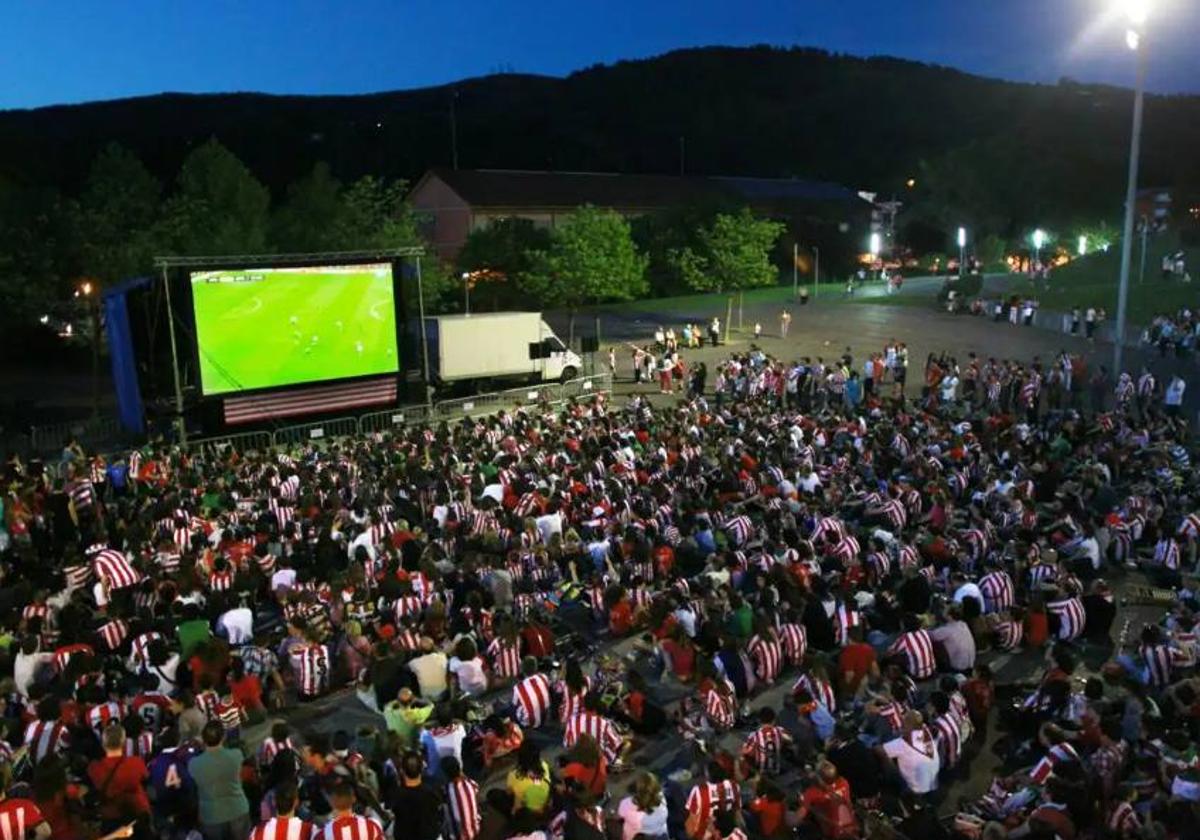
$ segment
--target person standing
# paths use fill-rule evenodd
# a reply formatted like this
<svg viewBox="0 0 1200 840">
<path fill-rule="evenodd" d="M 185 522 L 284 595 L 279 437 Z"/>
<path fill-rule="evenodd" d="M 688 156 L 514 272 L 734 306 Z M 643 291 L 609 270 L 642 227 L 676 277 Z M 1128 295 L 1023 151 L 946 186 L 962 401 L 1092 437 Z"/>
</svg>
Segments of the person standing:
<svg viewBox="0 0 1200 840">
<path fill-rule="evenodd" d="M 390 802 L 392 812 L 404 820 L 405 830 L 402 836 L 416 840 L 435 840 L 442 834 L 442 796 L 424 777 L 426 767 L 421 752 L 413 750 L 405 753 L 400 760 L 400 780 Z M 355 817 L 351 809 L 354 801 L 353 789 L 346 784 L 347 797 L 343 794 L 344 805 L 336 791 L 334 797 L 334 810 L 346 814 L 334 821 L 349 819 L 365 820 L 363 817 Z M 382 830 L 376 834 L 362 833 L 354 840 L 371 840 L 376 837 L 382 840 Z M 327 834 L 328 840 L 341 840 L 342 834 Z"/>
<path fill-rule="evenodd" d="M 1183 398 L 1186 387 L 1186 382 L 1176 374 L 1173 375 L 1164 392 L 1164 398 L 1165 411 L 1168 417 L 1175 418 L 1179 417 L 1182 407 Z"/>
<path fill-rule="evenodd" d="M 285 782 L 274 789 L 275 816 L 260 823 L 250 836 L 248 840 L 311 840 L 314 834 L 314 827 L 309 823 L 295 816 L 299 798 L 297 787 L 294 782 Z"/>
<path fill-rule="evenodd" d="M 1089 306 L 1086 311 L 1084 320 L 1085 326 L 1085 336 L 1090 341 L 1094 341 L 1094 336 L 1097 319 L 1097 310 L 1093 307 Z"/>
<path fill-rule="evenodd" d="M 786 338 L 788 334 L 792 317 L 791 312 L 785 309 L 781 312 L 780 319 L 780 332 L 781 338 Z"/>
<path fill-rule="evenodd" d="M 720 341 L 720 318 L 714 315 L 709 327 L 709 336 L 711 345 L 715 347 L 719 345 Z"/>
<path fill-rule="evenodd" d="M 88 767 L 88 777 L 101 802 L 99 813 L 103 830 L 108 832 L 136 822 L 143 833 L 148 830 L 151 810 L 145 786 L 149 778 L 149 772 L 141 756 L 125 756 L 126 736 L 124 728 L 117 722 L 104 729 L 102 737 L 103 757 L 92 762 Z M 243 831 L 236 840 L 245 836 Z"/>
<path fill-rule="evenodd" d="M 249 804 L 242 787 L 241 778 L 242 752 L 224 746 L 225 730 L 220 721 L 213 720 L 205 725 L 202 735 L 204 751 L 190 760 L 188 770 L 195 784 L 198 796 L 200 831 L 205 840 L 243 840 L 250 832 Z"/>
</svg>

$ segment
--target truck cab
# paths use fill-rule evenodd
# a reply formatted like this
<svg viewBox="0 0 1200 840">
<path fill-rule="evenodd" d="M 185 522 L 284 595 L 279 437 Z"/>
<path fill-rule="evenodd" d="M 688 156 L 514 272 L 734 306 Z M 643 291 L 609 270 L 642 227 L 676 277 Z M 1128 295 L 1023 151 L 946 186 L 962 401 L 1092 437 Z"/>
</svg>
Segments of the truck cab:
<svg viewBox="0 0 1200 840">
<path fill-rule="evenodd" d="M 541 335 L 541 345 L 538 362 L 542 381 L 556 381 L 565 382 L 575 378 L 582 365 L 582 360 L 575 352 L 566 347 L 546 322 L 543 319 L 540 323 Z"/>
</svg>

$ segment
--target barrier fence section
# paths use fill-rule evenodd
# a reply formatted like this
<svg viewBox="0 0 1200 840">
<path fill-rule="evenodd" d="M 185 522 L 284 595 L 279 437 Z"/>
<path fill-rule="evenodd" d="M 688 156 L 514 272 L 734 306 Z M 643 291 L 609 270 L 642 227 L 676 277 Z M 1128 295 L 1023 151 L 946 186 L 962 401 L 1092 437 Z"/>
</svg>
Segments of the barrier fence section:
<svg viewBox="0 0 1200 840">
<path fill-rule="evenodd" d="M 357 435 L 359 431 L 358 419 L 354 417 L 341 417 L 284 427 L 276 430 L 272 437 L 273 443 L 278 446 L 296 445 L 331 438 L 336 438 Z"/>
<path fill-rule="evenodd" d="M 46 454 L 63 448 L 73 438 L 79 441 L 81 445 L 97 445 L 120 435 L 120 426 L 116 417 L 100 416 L 33 427 L 30 431 L 30 444 L 34 452 Z"/>
<path fill-rule="evenodd" d="M 186 447 L 188 451 L 195 453 L 210 451 L 221 453 L 230 448 L 240 452 L 262 451 L 271 448 L 274 443 L 274 436 L 269 431 L 253 431 L 248 432 L 194 439 L 188 441 Z"/>
<path fill-rule="evenodd" d="M 369 433 L 379 433 L 409 425 L 481 416 L 499 411 L 531 406 L 555 406 L 572 399 L 586 399 L 596 394 L 611 392 L 612 374 L 603 373 L 559 383 L 542 383 L 438 402 L 430 406 L 418 404 L 369 413 L 356 417 L 342 417 L 282 427 L 273 431 L 251 431 L 189 440 L 184 448 L 193 453 L 212 451 L 220 453 L 232 447 L 243 452 L 265 450 L 274 446 L 290 446 Z M 97 418 L 38 427 L 32 429 L 29 445 L 35 453 L 63 448 L 73 437 L 88 447 L 89 441 L 110 440 L 120 434 L 116 418 Z"/>
<path fill-rule="evenodd" d="M 403 406 L 388 410 L 375 412 L 363 415 L 358 418 L 359 433 L 380 433 L 407 425 L 427 422 L 431 417 L 430 406 L 418 405 Z"/>
</svg>

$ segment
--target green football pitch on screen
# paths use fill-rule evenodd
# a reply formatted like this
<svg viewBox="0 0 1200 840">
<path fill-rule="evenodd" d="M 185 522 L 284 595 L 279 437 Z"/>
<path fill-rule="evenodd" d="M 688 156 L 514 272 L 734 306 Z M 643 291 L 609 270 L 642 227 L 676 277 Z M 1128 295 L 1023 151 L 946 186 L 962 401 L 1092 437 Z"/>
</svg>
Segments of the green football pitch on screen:
<svg viewBox="0 0 1200 840">
<path fill-rule="evenodd" d="M 304 268 L 245 269 L 193 272 L 190 277 L 195 317 L 202 391 L 206 395 L 395 372 L 398 366 L 392 270 L 390 264 Z"/>
</svg>

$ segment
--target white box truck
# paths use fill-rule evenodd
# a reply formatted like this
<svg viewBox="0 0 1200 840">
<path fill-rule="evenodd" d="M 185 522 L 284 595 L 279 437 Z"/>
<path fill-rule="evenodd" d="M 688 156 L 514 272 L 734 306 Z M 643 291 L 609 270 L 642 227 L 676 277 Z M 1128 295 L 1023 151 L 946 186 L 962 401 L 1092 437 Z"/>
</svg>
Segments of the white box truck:
<svg viewBox="0 0 1200 840">
<path fill-rule="evenodd" d="M 477 380 L 566 381 L 575 378 L 581 369 L 581 358 L 564 345 L 538 312 L 504 312 L 463 315 L 434 316 L 426 318 L 426 335 L 429 347 L 430 373 L 436 384 L 449 384 Z"/>
</svg>

